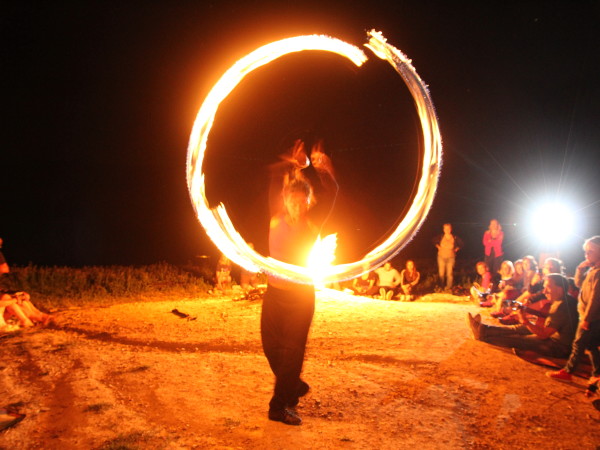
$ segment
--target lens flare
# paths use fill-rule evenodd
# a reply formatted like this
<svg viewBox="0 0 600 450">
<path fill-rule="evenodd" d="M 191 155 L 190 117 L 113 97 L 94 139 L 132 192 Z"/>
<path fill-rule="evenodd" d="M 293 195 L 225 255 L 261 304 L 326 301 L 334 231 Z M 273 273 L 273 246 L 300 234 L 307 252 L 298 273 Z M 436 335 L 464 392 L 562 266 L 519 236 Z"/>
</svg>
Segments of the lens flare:
<svg viewBox="0 0 600 450">
<path fill-rule="evenodd" d="M 565 204 L 557 202 L 543 204 L 536 209 L 531 216 L 530 224 L 531 232 L 542 244 L 552 244 L 556 245 L 570 238 L 573 234 L 575 221 L 573 211 Z"/>
<path fill-rule="evenodd" d="M 250 72 L 290 53 L 304 51 L 321 51 L 332 52 L 348 59 L 359 67 L 368 60 L 364 51 L 350 44 L 328 36 L 313 35 L 293 37 L 274 42 L 259 48 L 236 62 L 217 82 L 206 98 L 197 115 L 190 138 L 187 159 L 187 181 L 191 199 L 199 220 L 210 238 L 221 251 L 234 262 L 251 271 L 263 271 L 274 276 L 301 283 L 313 283 L 313 276 L 308 268 L 292 265 L 258 254 L 244 240 L 234 227 L 223 204 L 210 209 L 205 193 L 205 178 L 202 167 L 208 139 L 219 105 Z M 437 186 L 440 169 L 442 151 L 441 138 L 434 106 L 427 88 L 416 72 L 408 58 L 399 50 L 388 43 L 382 34 L 373 30 L 368 33 L 368 41 L 365 45 L 375 56 L 388 62 L 403 79 L 413 98 L 421 122 L 423 139 L 422 160 L 419 183 L 412 205 L 395 230 L 378 246 L 367 254 L 362 260 L 350 263 L 330 266 L 322 278 L 323 283 L 352 278 L 364 272 L 365 264 L 376 267 L 399 252 L 410 240 L 419 229 L 431 207 Z"/>
</svg>

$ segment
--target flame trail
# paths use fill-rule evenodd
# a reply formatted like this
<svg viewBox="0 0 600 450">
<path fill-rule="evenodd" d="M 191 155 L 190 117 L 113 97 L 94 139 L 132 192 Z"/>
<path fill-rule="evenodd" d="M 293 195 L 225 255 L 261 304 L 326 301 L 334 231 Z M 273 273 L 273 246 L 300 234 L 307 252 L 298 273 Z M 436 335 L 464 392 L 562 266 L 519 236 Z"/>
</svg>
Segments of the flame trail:
<svg viewBox="0 0 600 450">
<path fill-rule="evenodd" d="M 359 67 L 368 59 L 361 49 L 337 39 L 328 36 L 312 35 L 294 37 L 274 42 L 259 48 L 236 62 L 221 78 L 209 93 L 199 111 L 192 130 L 188 147 L 187 170 L 187 181 L 191 199 L 198 218 L 211 239 L 222 252 L 233 261 L 251 271 L 263 271 L 275 276 L 301 283 L 313 283 L 313 277 L 309 269 L 262 256 L 250 248 L 234 227 L 223 204 L 211 209 L 206 198 L 204 174 L 202 168 L 208 138 L 219 105 L 226 98 L 248 73 L 286 54 L 308 50 L 333 52 L 348 59 Z M 388 62 L 403 79 L 413 98 L 421 121 L 424 146 L 421 172 L 416 194 L 410 209 L 399 225 L 384 242 L 370 252 L 361 261 L 329 267 L 322 279 L 323 283 L 355 277 L 362 273 L 366 263 L 373 267 L 378 266 L 401 250 L 411 239 L 425 219 L 433 201 L 439 176 L 442 152 L 441 139 L 435 109 L 428 90 L 405 55 L 387 42 L 381 33 L 371 30 L 368 34 L 369 41 L 364 45 L 377 57 Z"/>
</svg>

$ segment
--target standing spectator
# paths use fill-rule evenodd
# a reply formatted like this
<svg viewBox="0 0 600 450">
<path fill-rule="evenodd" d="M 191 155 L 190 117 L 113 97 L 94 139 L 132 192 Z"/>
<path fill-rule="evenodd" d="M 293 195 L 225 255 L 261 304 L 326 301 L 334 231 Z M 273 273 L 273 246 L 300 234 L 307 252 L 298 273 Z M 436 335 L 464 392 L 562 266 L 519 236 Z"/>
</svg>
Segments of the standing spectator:
<svg viewBox="0 0 600 450">
<path fill-rule="evenodd" d="M 232 285 L 231 268 L 232 270 L 231 261 L 223 254 L 221 254 L 216 269 L 216 289 L 222 291 L 220 292 L 226 293 L 231 290 Z"/>
<path fill-rule="evenodd" d="M 10 269 L 1 250 L 0 253 L 0 275 L 2 274 L 9 273 Z M 2 247 L 3 241 L 1 237 L 0 240 L 0 250 Z"/>
<path fill-rule="evenodd" d="M 502 259 L 504 253 L 502 247 L 504 236 L 502 228 L 497 219 L 491 219 L 488 230 L 486 230 L 483 236 L 483 241 L 485 257 L 485 261 L 489 268 L 491 273 L 495 274 L 499 271 Z"/>
<path fill-rule="evenodd" d="M 380 267 L 375 271 L 378 277 L 379 282 L 378 283 L 380 298 L 389 300 L 392 299 L 395 294 L 396 289 L 400 283 L 400 273 L 396 269 L 392 267 L 391 263 L 388 261 L 381 267 Z"/>
<path fill-rule="evenodd" d="M 444 286 L 447 291 L 451 291 L 453 284 L 453 270 L 455 265 L 456 253 L 462 248 L 463 244 L 462 240 L 457 236 L 452 233 L 452 226 L 449 222 L 443 225 L 443 233 L 434 239 L 434 243 L 438 251 L 437 258 L 439 278 L 440 285 Z"/>
<path fill-rule="evenodd" d="M 600 352 L 599 348 L 600 342 L 600 236 L 595 236 L 585 241 L 583 248 L 586 259 L 577 267 L 575 275 L 575 283 L 580 289 L 578 304 L 579 322 L 569 358 L 565 367 L 558 371 L 546 373 L 551 378 L 568 381 L 572 379 L 572 373 L 576 368 L 586 350 L 590 352 L 592 365 L 592 376 L 589 384 L 597 383 L 600 378 Z"/>
<path fill-rule="evenodd" d="M 400 284 L 402 291 L 402 295 L 406 296 L 408 300 L 412 300 L 412 296 L 414 291 L 414 287 L 419 283 L 420 279 L 420 274 L 417 270 L 414 261 L 408 260 L 405 265 L 405 269 L 402 270 L 400 274 Z"/>
</svg>

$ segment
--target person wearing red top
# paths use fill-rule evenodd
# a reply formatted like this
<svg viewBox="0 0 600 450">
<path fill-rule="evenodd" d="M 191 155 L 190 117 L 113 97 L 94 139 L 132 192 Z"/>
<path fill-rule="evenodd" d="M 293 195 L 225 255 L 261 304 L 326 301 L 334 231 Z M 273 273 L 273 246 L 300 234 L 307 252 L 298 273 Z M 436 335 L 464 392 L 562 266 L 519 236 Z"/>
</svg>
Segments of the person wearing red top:
<svg viewBox="0 0 600 450">
<path fill-rule="evenodd" d="M 491 273 L 494 274 L 498 272 L 502 261 L 502 257 L 504 253 L 502 247 L 504 235 L 502 228 L 497 219 L 491 219 L 488 230 L 486 230 L 483 236 L 483 243 L 484 247 L 485 261 Z"/>
</svg>

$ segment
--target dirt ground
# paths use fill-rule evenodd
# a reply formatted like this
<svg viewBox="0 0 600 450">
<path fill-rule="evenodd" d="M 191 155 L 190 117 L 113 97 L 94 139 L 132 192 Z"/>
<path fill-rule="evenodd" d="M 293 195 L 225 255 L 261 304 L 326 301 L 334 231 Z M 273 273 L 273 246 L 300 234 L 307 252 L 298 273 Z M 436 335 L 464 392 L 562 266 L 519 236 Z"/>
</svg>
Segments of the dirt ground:
<svg viewBox="0 0 600 450">
<path fill-rule="evenodd" d="M 10 406 L 27 415 L 22 422 L 0 433 L 0 449 L 105 449 L 128 448 L 155 449 L 213 448 L 222 449 L 388 449 L 421 448 L 511 449 L 515 448 L 597 449 L 600 444 L 600 400 L 584 398 L 585 379 L 563 384 L 545 377 L 545 368 L 532 365 L 507 352 L 473 340 L 465 321 L 466 313 L 479 311 L 479 307 L 461 298 L 438 294 L 413 302 L 382 301 L 324 291 L 319 295 L 302 377 L 312 386 L 297 408 L 305 422 L 298 428 L 267 420 L 267 407 L 274 380 L 261 350 L 259 329 L 260 301 L 234 301 L 228 297 L 149 300 L 103 308 L 73 309 L 57 313 L 58 327 L 5 334 L 0 340 L 0 408 Z M 170 312 L 175 308 L 196 318 L 189 321 Z"/>
</svg>

